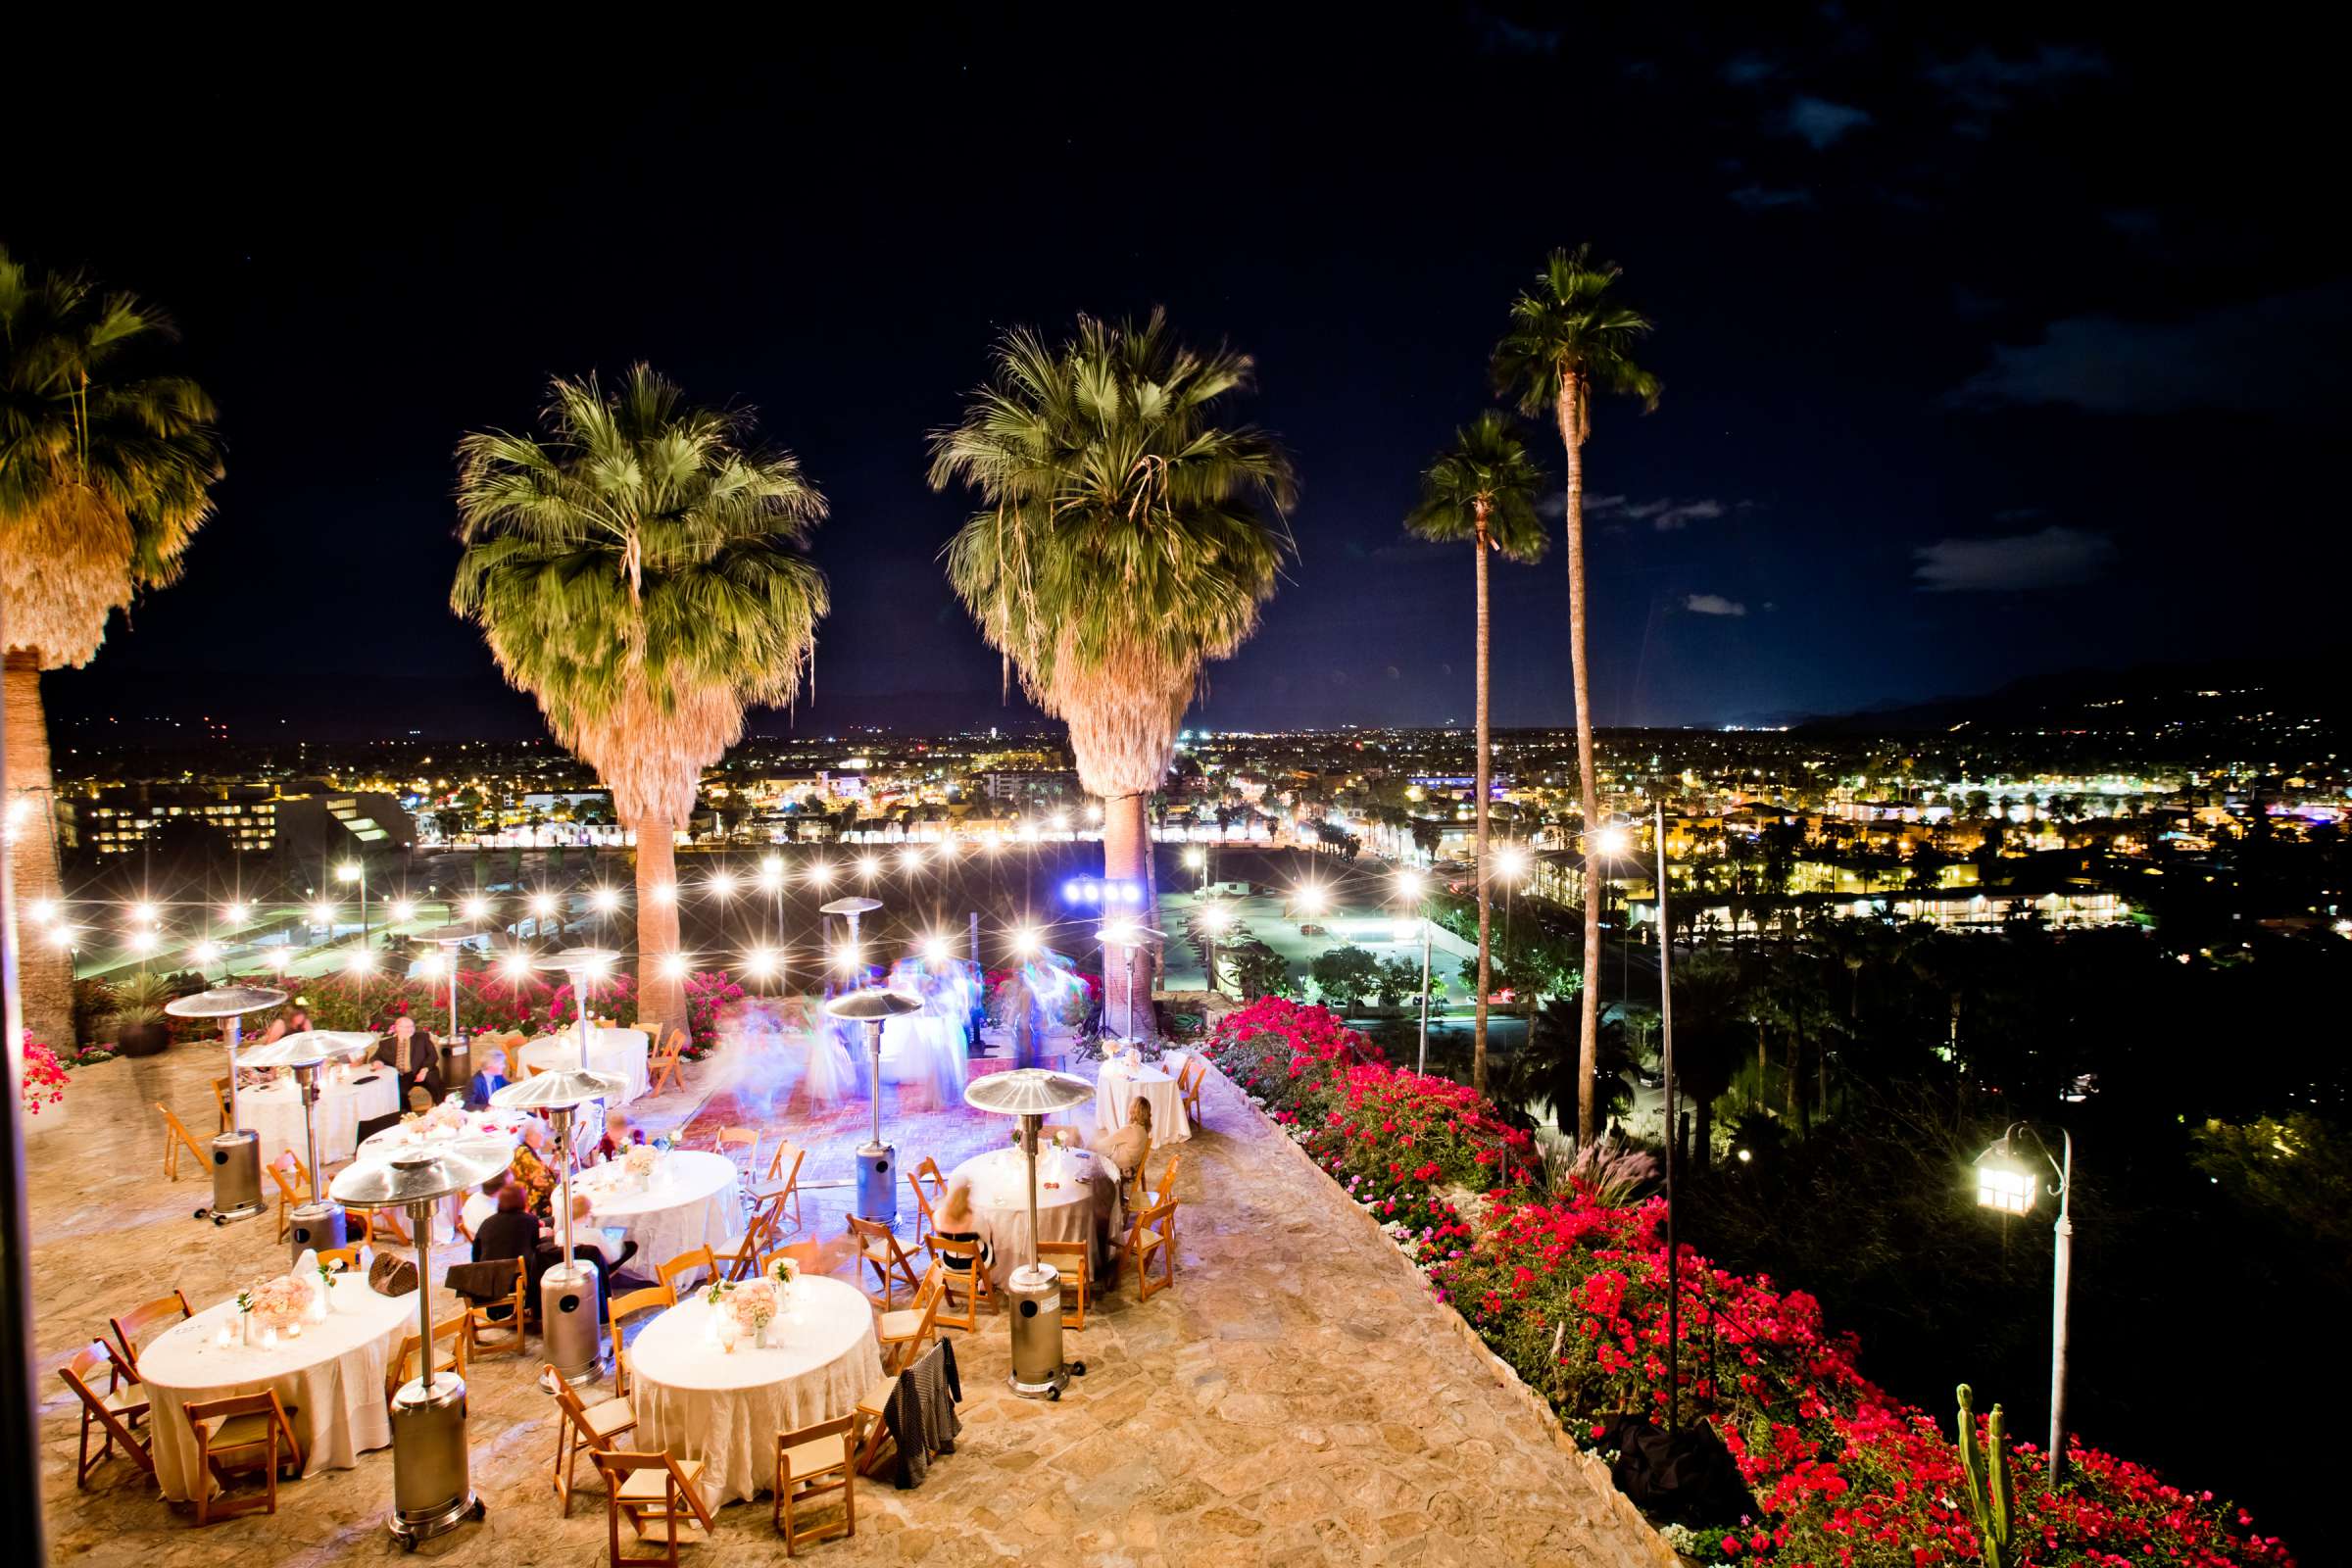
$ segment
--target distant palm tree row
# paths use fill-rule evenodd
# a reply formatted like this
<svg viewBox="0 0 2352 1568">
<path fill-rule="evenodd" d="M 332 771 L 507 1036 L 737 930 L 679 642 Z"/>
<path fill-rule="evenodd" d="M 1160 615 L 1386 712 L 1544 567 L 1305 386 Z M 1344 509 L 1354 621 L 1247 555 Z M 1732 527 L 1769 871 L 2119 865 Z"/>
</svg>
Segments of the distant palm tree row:
<svg viewBox="0 0 2352 1568">
<path fill-rule="evenodd" d="M 826 502 L 791 454 L 760 445 L 749 411 L 704 409 L 641 365 L 614 385 L 557 377 L 535 435 L 482 430 L 459 443 L 457 504 L 463 552 L 451 605 L 477 624 L 506 678 L 535 698 L 556 737 L 600 772 L 636 840 L 641 1010 L 664 1031 L 684 1023 L 671 852 L 703 774 L 740 737 L 749 707 L 789 702 L 807 670 L 829 592 L 806 551 Z M 1105 875 L 1154 892 L 1147 813 L 1207 662 L 1231 656 L 1253 631 L 1294 546 L 1284 518 L 1298 492 L 1294 464 L 1271 434 L 1231 417 L 1255 376 L 1248 355 L 1185 346 L 1157 311 L 1142 321 L 1081 318 L 1059 342 L 1023 327 L 1001 336 L 958 422 L 929 434 L 931 485 L 966 487 L 978 505 L 944 552 L 949 579 L 1012 679 L 1047 712 L 1065 721 L 1082 786 L 1103 801 Z M 114 609 L 172 577 L 220 471 L 214 409 L 194 384 L 147 366 L 170 324 L 150 308 L 71 272 L 37 276 L 0 252 L 0 631 L 7 638 L 7 770 L 17 897 L 52 897 L 58 886 L 38 671 L 89 661 Z M 1658 383 L 1629 358 L 1650 323 L 1616 298 L 1617 269 L 1561 251 L 1515 302 L 1494 359 L 1495 386 L 1526 414 L 1555 416 L 1565 454 L 1571 644 L 1586 823 L 1596 819 L 1586 633 L 1582 454 L 1596 394 L 1623 393 L 1654 406 Z M 1406 525 L 1422 537 L 1475 545 L 1480 974 L 1473 1078 L 1486 1084 L 1491 769 L 1489 550 L 1528 563 L 1544 554 L 1541 471 L 1505 414 L 1485 412 L 1430 466 Z M 23 954 L 27 1023 L 45 1039 L 70 1030 L 70 972 L 63 953 Z M 1152 1027 L 1133 957 L 1105 976 L 1107 1016 L 1138 1035 Z M 1580 1131 L 1592 1134 L 1596 994 L 1584 989 Z M 1598 908 L 1586 910 L 1587 969 L 1598 955 Z M 1600 880 L 1588 833 L 1588 882 Z"/>
</svg>

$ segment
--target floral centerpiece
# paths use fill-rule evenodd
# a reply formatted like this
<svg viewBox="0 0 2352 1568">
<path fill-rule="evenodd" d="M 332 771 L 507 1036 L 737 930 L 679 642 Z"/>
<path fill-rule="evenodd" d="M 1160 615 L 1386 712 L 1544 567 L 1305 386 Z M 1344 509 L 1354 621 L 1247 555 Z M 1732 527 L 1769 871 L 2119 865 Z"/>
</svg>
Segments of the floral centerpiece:
<svg viewBox="0 0 2352 1568">
<path fill-rule="evenodd" d="M 766 1346 L 769 1327 L 780 1313 L 782 1302 L 774 1282 L 764 1277 L 734 1287 L 720 1309 L 732 1315 L 740 1334 L 749 1334 L 757 1345 Z"/>
<path fill-rule="evenodd" d="M 766 1278 L 780 1289 L 787 1289 L 797 1282 L 800 1270 L 797 1260 L 788 1255 L 779 1255 L 770 1259 L 764 1271 Z"/>
<path fill-rule="evenodd" d="M 457 1136 L 465 1130 L 466 1114 L 462 1104 L 445 1101 L 435 1104 L 427 1111 L 407 1121 L 406 1127 L 409 1134 L 414 1140 L 445 1139 Z"/>
<path fill-rule="evenodd" d="M 620 1156 L 624 1174 L 641 1190 L 648 1185 L 655 1172 L 661 1152 L 651 1145 L 633 1145 Z"/>
<path fill-rule="evenodd" d="M 299 1336 L 313 1297 L 312 1286 L 290 1273 L 256 1284 L 237 1298 L 237 1304 L 243 1317 L 248 1340 L 256 1330 L 294 1337 Z"/>
</svg>

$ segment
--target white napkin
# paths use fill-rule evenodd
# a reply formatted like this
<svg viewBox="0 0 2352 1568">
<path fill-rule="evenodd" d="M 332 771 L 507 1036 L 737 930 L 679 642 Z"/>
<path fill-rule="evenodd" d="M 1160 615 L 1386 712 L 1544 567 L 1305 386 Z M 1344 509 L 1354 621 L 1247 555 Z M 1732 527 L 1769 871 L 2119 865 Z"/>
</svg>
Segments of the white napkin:
<svg viewBox="0 0 2352 1568">
<path fill-rule="evenodd" d="M 306 1279 L 315 1277 L 318 1265 L 316 1249 L 306 1249 L 295 1261 L 293 1272 L 295 1277 Z"/>
</svg>

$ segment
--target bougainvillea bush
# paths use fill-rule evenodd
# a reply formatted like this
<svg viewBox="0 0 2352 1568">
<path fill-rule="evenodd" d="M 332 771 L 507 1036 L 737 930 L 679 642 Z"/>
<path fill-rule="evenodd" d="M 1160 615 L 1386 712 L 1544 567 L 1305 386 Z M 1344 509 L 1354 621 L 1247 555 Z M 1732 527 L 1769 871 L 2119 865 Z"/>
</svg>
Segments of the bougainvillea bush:
<svg viewBox="0 0 2352 1568">
<path fill-rule="evenodd" d="M 24 1112 L 27 1115 L 38 1115 L 45 1106 L 60 1103 L 71 1079 L 53 1049 L 34 1040 L 28 1029 L 22 1036 L 22 1059 L 21 1096 Z"/>
<path fill-rule="evenodd" d="M 1326 1009 L 1271 998 L 1227 1015 L 1204 1045 L 1205 1054 L 1404 1244 L 1436 1292 L 1550 1404 L 1579 1443 L 1597 1446 L 1612 1415 L 1631 1411 L 1662 1422 L 1667 1412 L 1667 1274 L 1660 1200 L 1610 1205 L 1578 1189 L 1546 1194 L 1527 1144 L 1468 1089 L 1385 1065 L 1370 1043 Z M 1894 1399 L 1861 1375 L 1852 1340 L 1830 1332 L 1812 1296 L 1719 1268 L 1682 1248 L 1679 1392 L 1683 1418 L 1711 1422 L 1740 1466 L 1755 1510 L 1695 1533 L 1711 1560 L 1849 1568 L 1911 1568 L 1984 1561 L 1966 1502 L 1956 1443 L 1935 1416 Z M 2054 1491 L 2033 1444 L 2014 1444 L 2018 1527 L 2011 1563 L 2040 1567 L 2182 1563 L 2218 1568 L 2290 1564 L 2288 1551 L 2213 1494 L 2179 1491 L 2141 1468 L 2070 1440 L 2065 1481 Z M 1463 1213 L 1461 1188 L 1482 1192 L 1477 1214 Z"/>
</svg>

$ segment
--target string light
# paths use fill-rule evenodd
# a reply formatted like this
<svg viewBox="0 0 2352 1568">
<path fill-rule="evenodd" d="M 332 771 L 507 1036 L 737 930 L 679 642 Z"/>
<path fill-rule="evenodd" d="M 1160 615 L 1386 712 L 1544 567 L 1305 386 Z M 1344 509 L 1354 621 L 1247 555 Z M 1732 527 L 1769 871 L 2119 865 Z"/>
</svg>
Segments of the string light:
<svg viewBox="0 0 2352 1568">
<path fill-rule="evenodd" d="M 689 972 L 688 959 L 681 954 L 672 953 L 663 956 L 660 965 L 662 978 L 675 981 L 683 981 Z"/>
<path fill-rule="evenodd" d="M 130 933 L 127 944 L 132 952 L 143 955 L 153 951 L 157 945 L 157 938 L 155 932 L 148 930 L 141 930 Z"/>
<path fill-rule="evenodd" d="M 529 911 L 535 917 L 544 919 L 554 914 L 556 909 L 556 899 L 550 894 L 542 892 L 532 896 L 528 903 Z"/>
<path fill-rule="evenodd" d="M 226 922 L 233 925 L 241 925 L 249 919 L 251 914 L 250 905 L 240 902 L 234 902 L 227 905 L 222 911 Z"/>
<path fill-rule="evenodd" d="M 926 961 L 935 964 L 945 963 L 951 955 L 949 945 L 944 937 L 934 935 L 923 943 L 922 953 Z"/>
<path fill-rule="evenodd" d="M 416 915 L 416 906 L 413 901 L 405 899 L 393 900 L 390 906 L 391 916 L 397 922 L 406 922 L 414 919 Z"/>
<path fill-rule="evenodd" d="M 856 970 L 860 967 L 860 956 L 856 945 L 844 941 L 835 950 L 834 957 L 837 967 L 846 972 Z"/>
<path fill-rule="evenodd" d="M 1497 864 L 1500 874 L 1507 879 L 1516 880 L 1526 875 L 1530 867 L 1530 858 L 1524 849 L 1514 847 L 1502 850 L 1497 856 Z"/>
<path fill-rule="evenodd" d="M 427 978 L 439 978 L 444 972 L 444 965 L 441 956 L 437 953 L 423 955 L 419 959 L 417 965 L 418 973 Z"/>
<path fill-rule="evenodd" d="M 74 937 L 74 928 L 67 924 L 60 923 L 50 928 L 48 935 L 49 940 L 53 946 L 61 950 L 67 950 L 73 948 Z"/>
<path fill-rule="evenodd" d="M 332 906 L 322 902 L 312 905 L 310 908 L 311 923 L 315 926 L 329 927 L 333 924 L 334 911 Z"/>
<path fill-rule="evenodd" d="M 593 891 L 590 902 L 593 909 L 600 914 L 609 914 L 618 906 L 619 897 L 617 891 L 610 887 L 599 887 Z"/>
<path fill-rule="evenodd" d="M 762 860 L 757 883 L 761 891 L 773 894 L 781 889 L 783 882 L 783 869 L 780 859 L 772 856 Z"/>
<path fill-rule="evenodd" d="M 1409 900 L 1421 898 L 1426 885 L 1425 878 L 1417 871 L 1406 870 L 1398 873 L 1396 882 L 1398 893 L 1404 898 Z M 1303 890 L 1300 902 L 1305 903 Z"/>
<path fill-rule="evenodd" d="M 737 880 L 732 872 L 722 869 L 712 873 L 706 884 L 710 892 L 721 899 L 731 898 L 736 891 Z"/>
<path fill-rule="evenodd" d="M 156 922 L 158 915 L 157 906 L 150 903 L 141 902 L 131 906 L 128 912 L 130 921 L 142 925 L 150 925 Z"/>
<path fill-rule="evenodd" d="M 919 849 L 909 848 L 902 851 L 899 857 L 900 869 L 905 872 L 911 873 L 920 869 L 923 863 L 923 855 Z"/>
<path fill-rule="evenodd" d="M 1601 856 L 1615 858 L 1625 855 L 1629 847 L 1629 837 L 1624 827 L 1611 825 L 1600 829 L 1593 835 L 1592 846 Z"/>
<path fill-rule="evenodd" d="M 1040 935 L 1033 926 L 1023 926 L 1012 932 L 1012 943 L 1015 953 L 1022 957 L 1033 956 L 1040 949 Z"/>
<path fill-rule="evenodd" d="M 1091 803 L 1086 809 L 1087 820 L 1091 823 L 1099 824 L 1103 821 L 1104 813 L 1103 808 L 1100 803 Z"/>
<path fill-rule="evenodd" d="M 1325 906 L 1327 896 L 1320 884 L 1309 883 L 1297 888 L 1294 897 L 1298 905 L 1309 913 L 1320 912 Z"/>
<path fill-rule="evenodd" d="M 808 870 L 808 880 L 814 886 L 821 888 L 830 886 L 836 875 L 835 869 L 829 861 L 820 860 L 813 861 Z"/>
<path fill-rule="evenodd" d="M 285 945 L 279 945 L 271 949 L 267 960 L 274 971 L 282 973 L 290 963 L 292 956 Z"/>
<path fill-rule="evenodd" d="M 664 906 L 674 904 L 676 897 L 676 883 L 665 881 L 655 885 L 650 891 L 650 897 L 655 905 Z"/>
<path fill-rule="evenodd" d="M 209 965 L 220 956 L 220 947 L 216 943 L 208 940 L 198 943 L 191 952 L 192 960 L 199 965 Z"/>
<path fill-rule="evenodd" d="M 773 949 L 762 946 L 753 948 L 745 955 L 744 963 L 745 972 L 755 978 L 763 980 L 772 976 L 777 965 L 777 956 Z"/>
<path fill-rule="evenodd" d="M 478 921 L 484 918 L 488 911 L 488 901 L 479 895 L 466 898 L 461 906 L 462 913 L 467 921 Z"/>
<path fill-rule="evenodd" d="M 373 971 L 375 967 L 375 956 L 370 950 L 361 949 L 353 952 L 347 956 L 346 967 L 353 975 L 365 975 Z"/>
<path fill-rule="evenodd" d="M 35 923 L 45 927 L 55 924 L 59 918 L 58 907 L 54 901 L 43 899 L 31 902 L 27 906 L 27 912 Z"/>
<path fill-rule="evenodd" d="M 858 862 L 858 867 L 860 877 L 869 882 L 877 875 L 880 869 L 879 858 L 869 853 L 860 857 Z"/>
<path fill-rule="evenodd" d="M 530 974 L 532 966 L 527 955 L 518 951 L 510 954 L 501 961 L 502 972 L 510 979 L 518 981 L 525 978 Z"/>
</svg>

